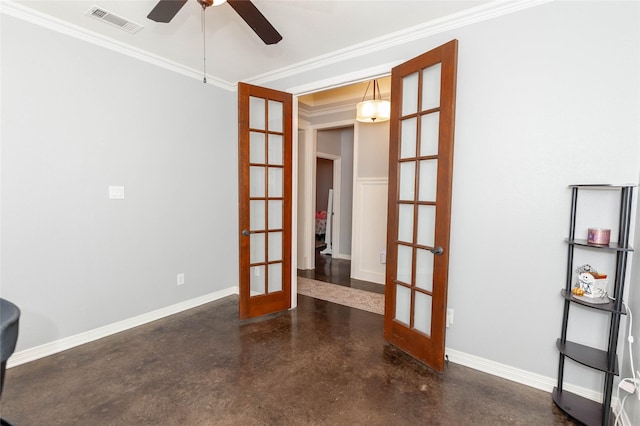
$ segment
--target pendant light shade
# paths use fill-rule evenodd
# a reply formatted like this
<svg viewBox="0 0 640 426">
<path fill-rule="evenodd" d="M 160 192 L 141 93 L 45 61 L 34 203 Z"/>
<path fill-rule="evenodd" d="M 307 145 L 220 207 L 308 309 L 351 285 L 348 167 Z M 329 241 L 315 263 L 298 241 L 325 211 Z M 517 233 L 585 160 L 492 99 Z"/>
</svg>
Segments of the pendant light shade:
<svg viewBox="0 0 640 426">
<path fill-rule="evenodd" d="M 373 99 L 365 101 L 364 99 L 372 82 L 370 82 L 363 97 L 363 101 L 357 104 L 357 121 L 369 123 L 379 122 L 383 122 L 390 119 L 390 102 L 381 99 L 380 91 L 377 80 L 373 80 Z"/>
</svg>

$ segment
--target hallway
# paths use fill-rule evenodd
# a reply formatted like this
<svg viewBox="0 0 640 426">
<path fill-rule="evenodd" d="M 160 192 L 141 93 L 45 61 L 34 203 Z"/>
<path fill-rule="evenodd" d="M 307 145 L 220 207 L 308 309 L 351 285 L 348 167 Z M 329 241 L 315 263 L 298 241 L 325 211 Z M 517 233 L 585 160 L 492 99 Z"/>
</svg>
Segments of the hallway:
<svg viewBox="0 0 640 426">
<path fill-rule="evenodd" d="M 384 294 L 384 285 L 350 278 L 351 265 L 351 261 L 342 259 L 334 259 L 333 256 L 320 254 L 322 247 L 315 249 L 315 270 L 298 270 L 296 274 L 300 277 L 308 278 L 329 283 L 340 285 L 380 294 Z"/>
</svg>

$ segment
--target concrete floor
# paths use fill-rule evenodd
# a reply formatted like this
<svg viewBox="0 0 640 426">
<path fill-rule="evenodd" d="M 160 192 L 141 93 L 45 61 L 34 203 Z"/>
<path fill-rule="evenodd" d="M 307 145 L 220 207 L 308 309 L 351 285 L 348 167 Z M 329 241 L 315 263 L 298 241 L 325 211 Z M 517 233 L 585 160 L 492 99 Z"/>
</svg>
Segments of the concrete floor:
<svg viewBox="0 0 640 426">
<path fill-rule="evenodd" d="M 8 370 L 2 401 L 2 416 L 17 426 L 46 425 L 475 425 L 573 425 L 554 405 L 550 394 L 451 363 L 443 373 L 436 373 L 386 343 L 382 337 L 383 316 L 303 296 L 297 309 L 250 321 L 238 321 L 238 297 L 232 296 L 221 300 L 33 362 Z"/>
</svg>

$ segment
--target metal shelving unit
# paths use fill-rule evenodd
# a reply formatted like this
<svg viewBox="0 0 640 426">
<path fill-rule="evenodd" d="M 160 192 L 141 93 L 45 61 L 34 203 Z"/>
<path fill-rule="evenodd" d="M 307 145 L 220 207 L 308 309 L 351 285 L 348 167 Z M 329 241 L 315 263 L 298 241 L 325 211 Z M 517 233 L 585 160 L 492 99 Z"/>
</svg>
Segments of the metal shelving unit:
<svg viewBox="0 0 640 426">
<path fill-rule="evenodd" d="M 556 342 L 559 353 L 558 381 L 552 395 L 553 400 L 558 407 L 569 416 L 584 424 L 608 426 L 611 418 L 611 403 L 614 376 L 619 374 L 616 350 L 617 348 L 621 315 L 626 313 L 622 302 L 628 254 L 634 250 L 629 246 L 633 185 L 571 185 L 572 194 L 569 236 L 566 240 L 568 247 L 566 284 L 561 294 L 564 299 L 564 306 L 561 336 Z M 620 192 L 619 230 L 618 241 L 607 246 L 589 244 L 586 240 L 575 240 L 575 231 L 578 195 L 583 190 L 611 190 Z M 594 304 L 573 296 L 572 291 L 574 249 L 591 249 L 607 251 L 616 256 L 616 264 L 612 300 L 603 304 Z M 610 316 L 607 351 L 601 350 L 573 342 L 567 339 L 567 328 L 572 304 L 577 304 L 596 310 L 608 312 Z M 603 373 L 604 379 L 603 402 L 599 403 L 572 393 L 563 389 L 565 359 L 566 358 Z"/>
</svg>

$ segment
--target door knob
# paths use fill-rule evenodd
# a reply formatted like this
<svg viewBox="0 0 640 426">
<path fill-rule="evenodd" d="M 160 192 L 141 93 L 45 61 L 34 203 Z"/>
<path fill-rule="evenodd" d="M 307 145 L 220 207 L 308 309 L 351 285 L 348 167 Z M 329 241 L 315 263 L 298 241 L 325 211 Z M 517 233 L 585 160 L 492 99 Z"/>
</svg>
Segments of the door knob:
<svg viewBox="0 0 640 426">
<path fill-rule="evenodd" d="M 432 249 L 429 250 L 435 255 L 442 255 L 444 251 L 444 250 L 441 246 L 437 246 Z"/>
<path fill-rule="evenodd" d="M 248 236 L 250 235 L 248 230 L 242 230 L 241 234 L 243 235 L 241 236 Z"/>
</svg>

